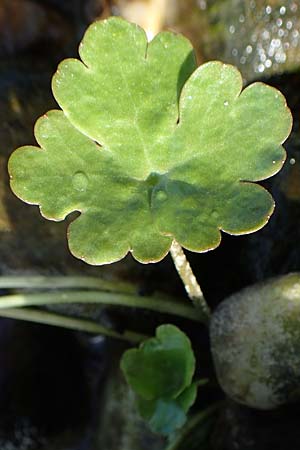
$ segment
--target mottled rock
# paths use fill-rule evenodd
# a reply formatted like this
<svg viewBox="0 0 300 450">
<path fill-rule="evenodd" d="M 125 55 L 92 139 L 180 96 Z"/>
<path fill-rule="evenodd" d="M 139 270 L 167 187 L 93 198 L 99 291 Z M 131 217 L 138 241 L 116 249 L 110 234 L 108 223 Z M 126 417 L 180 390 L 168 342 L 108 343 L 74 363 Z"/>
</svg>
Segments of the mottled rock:
<svg viewBox="0 0 300 450">
<path fill-rule="evenodd" d="M 300 400 L 300 273 L 295 273 L 270 280 L 243 290 L 222 302 L 213 315 L 210 330 L 212 352 L 218 379 L 221 386 L 228 396 L 238 402 L 255 408 L 268 410 L 289 402 Z"/>
</svg>

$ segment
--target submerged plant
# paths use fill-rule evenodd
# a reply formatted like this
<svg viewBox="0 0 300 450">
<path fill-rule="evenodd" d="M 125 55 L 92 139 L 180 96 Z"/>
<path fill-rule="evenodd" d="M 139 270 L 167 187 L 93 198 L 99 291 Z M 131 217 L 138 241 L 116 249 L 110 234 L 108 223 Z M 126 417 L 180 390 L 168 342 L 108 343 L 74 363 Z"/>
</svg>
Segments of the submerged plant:
<svg viewBox="0 0 300 450">
<path fill-rule="evenodd" d="M 137 402 L 140 413 L 149 423 L 153 431 L 169 436 L 186 422 L 186 414 L 195 401 L 197 392 L 197 384 L 192 382 L 195 369 L 195 359 L 190 342 L 186 335 L 173 325 L 162 325 L 156 329 L 156 337 L 149 339 L 142 343 L 139 349 L 133 349 L 126 351 L 121 360 L 121 367 L 129 384 L 137 395 Z"/>
<path fill-rule="evenodd" d="M 18 148 L 9 159 L 11 187 L 15 194 L 28 203 L 39 205 L 42 216 L 51 220 L 63 220 L 70 212 L 77 211 L 81 214 L 69 225 L 68 238 L 71 253 L 90 264 L 99 265 L 121 260 L 129 251 L 141 263 L 159 262 L 170 250 L 177 269 L 194 304 L 202 308 L 204 319 L 198 312 L 162 301 L 162 306 L 148 299 L 140 300 L 151 308 L 202 321 L 209 319 L 209 309 L 181 247 L 198 252 L 210 251 L 219 245 L 222 231 L 235 235 L 254 232 L 266 224 L 275 206 L 270 194 L 256 182 L 267 178 L 279 171 L 286 159 L 282 144 L 290 133 L 292 120 L 284 98 L 279 91 L 262 83 L 255 83 L 242 90 L 242 77 L 235 67 L 214 61 L 196 67 L 195 56 L 189 40 L 168 32 L 159 33 L 149 44 L 142 29 L 119 18 L 111 18 L 94 24 L 87 31 L 79 50 L 81 60 L 69 59 L 62 62 L 53 78 L 53 93 L 62 110 L 50 111 L 36 122 L 35 134 L 39 147 L 29 146 Z M 194 372 L 194 357 L 188 338 L 173 325 L 158 327 L 156 337 L 145 341 L 140 348 L 126 352 L 122 360 L 122 368 L 129 383 L 137 394 L 139 409 L 154 430 L 169 435 L 185 422 L 186 415 L 196 396 L 196 384 L 191 382 Z M 136 305 L 127 295 L 107 296 L 96 301 L 100 303 Z M 31 297 L 31 304 L 41 304 L 42 300 Z M 108 335 L 120 337 L 115 331 L 109 331 Z"/>
</svg>

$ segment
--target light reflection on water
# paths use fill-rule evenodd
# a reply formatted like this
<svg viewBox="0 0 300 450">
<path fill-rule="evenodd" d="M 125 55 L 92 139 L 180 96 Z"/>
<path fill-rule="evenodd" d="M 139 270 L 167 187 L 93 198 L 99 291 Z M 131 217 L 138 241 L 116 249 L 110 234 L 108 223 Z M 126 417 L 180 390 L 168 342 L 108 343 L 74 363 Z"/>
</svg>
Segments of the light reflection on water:
<svg viewBox="0 0 300 450">
<path fill-rule="evenodd" d="M 213 16 L 213 23 L 222 28 L 223 36 L 223 44 L 220 50 L 220 58 L 239 67 L 246 79 L 255 78 L 256 74 L 268 75 L 294 69 L 300 66 L 300 2 L 293 0 L 280 1 L 276 0 L 226 0 L 221 2 L 207 2 L 207 12 Z M 217 7 L 209 8 L 213 3 L 217 4 Z"/>
</svg>

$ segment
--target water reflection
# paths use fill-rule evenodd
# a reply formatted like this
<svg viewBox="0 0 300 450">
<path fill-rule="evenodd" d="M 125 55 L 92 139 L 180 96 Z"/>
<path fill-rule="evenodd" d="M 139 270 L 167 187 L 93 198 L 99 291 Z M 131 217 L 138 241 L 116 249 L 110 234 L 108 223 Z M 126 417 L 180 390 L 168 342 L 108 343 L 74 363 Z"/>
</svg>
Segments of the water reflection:
<svg viewBox="0 0 300 450">
<path fill-rule="evenodd" d="M 206 2 L 208 19 L 210 23 L 210 35 L 208 39 L 208 44 L 204 49 L 204 53 L 207 59 L 211 58 L 210 51 L 212 39 L 219 42 L 219 47 L 217 51 L 219 58 L 238 66 L 246 79 L 250 80 L 260 75 L 268 75 L 294 69 L 300 66 L 300 4 L 294 0 L 281 1 L 277 0 L 268 1 L 260 0 L 227 0 L 211 1 Z M 213 49 L 216 54 L 215 43 Z"/>
</svg>

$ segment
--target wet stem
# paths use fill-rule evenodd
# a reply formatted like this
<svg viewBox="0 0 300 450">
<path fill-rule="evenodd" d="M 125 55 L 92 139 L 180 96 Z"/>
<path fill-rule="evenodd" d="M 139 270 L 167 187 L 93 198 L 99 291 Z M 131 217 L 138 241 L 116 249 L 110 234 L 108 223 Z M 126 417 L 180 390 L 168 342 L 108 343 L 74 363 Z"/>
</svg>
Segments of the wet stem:
<svg viewBox="0 0 300 450">
<path fill-rule="evenodd" d="M 208 324 L 211 314 L 200 287 L 182 248 L 177 242 L 173 241 L 170 251 L 177 271 L 184 285 L 186 291 L 195 308 L 162 294 L 157 294 L 150 296 L 139 296 L 136 291 L 136 287 L 129 283 L 105 280 L 92 277 L 45 277 L 41 276 L 25 277 L 0 277 L 0 289 L 12 289 L 49 290 L 45 292 L 27 292 L 0 296 L 0 317 L 16 319 L 40 323 L 99 334 L 136 343 L 144 340 L 147 336 L 128 330 L 120 333 L 90 320 L 81 319 L 39 309 L 27 308 L 63 304 L 94 304 L 113 307 L 117 306 L 146 309 L 159 313 L 173 315 L 202 323 Z M 54 287 L 55 291 L 50 292 Z"/>
<path fill-rule="evenodd" d="M 209 323 L 210 316 L 211 314 L 210 309 L 204 297 L 200 286 L 193 272 L 189 262 L 182 248 L 178 242 L 174 240 L 171 247 L 170 252 L 176 269 L 183 283 L 188 296 L 192 302 L 195 307 L 201 312 L 201 316 L 204 317 L 205 321 Z"/>
<path fill-rule="evenodd" d="M 36 308 L 53 305 L 74 304 L 96 304 L 105 307 L 125 307 L 145 309 L 159 313 L 176 316 L 202 323 L 206 322 L 206 317 L 201 314 L 197 315 L 193 307 L 162 294 L 156 294 L 149 296 L 139 296 L 134 284 L 91 277 L 66 276 L 51 277 L 35 276 L 19 277 L 9 276 L 0 278 L 0 289 L 22 289 L 23 293 L 14 293 L 0 297 L 0 316 L 9 318 L 41 323 L 99 334 L 136 343 L 145 340 L 147 336 L 128 330 L 121 333 L 90 320 L 72 317 L 58 313 Z M 26 292 L 27 288 L 31 291 Z"/>
</svg>

